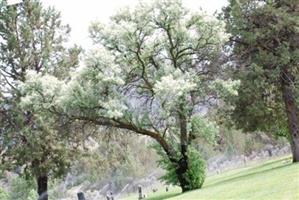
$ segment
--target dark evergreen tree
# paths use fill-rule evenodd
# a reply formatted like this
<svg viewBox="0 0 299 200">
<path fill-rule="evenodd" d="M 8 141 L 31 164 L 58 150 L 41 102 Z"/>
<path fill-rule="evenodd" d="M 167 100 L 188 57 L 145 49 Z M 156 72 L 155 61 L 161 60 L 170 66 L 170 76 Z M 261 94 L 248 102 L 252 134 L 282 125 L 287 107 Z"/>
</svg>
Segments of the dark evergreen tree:
<svg viewBox="0 0 299 200">
<path fill-rule="evenodd" d="M 287 136 L 290 142 L 293 156 L 293 162 L 299 162 L 299 125 L 298 106 L 299 56 L 299 4 L 298 0 L 230 0 L 228 5 L 224 10 L 223 18 L 226 20 L 227 30 L 231 35 L 231 45 L 233 53 L 234 78 L 241 80 L 241 85 L 238 92 L 239 96 L 234 98 L 232 102 L 235 108 L 231 116 L 236 123 L 237 127 L 249 131 L 260 130 L 277 134 Z"/>
<path fill-rule="evenodd" d="M 71 67 L 77 66 L 78 60 L 79 48 L 65 48 L 64 45 L 69 35 L 70 28 L 62 24 L 59 12 L 52 8 L 45 9 L 39 1 L 33 0 L 24 0 L 22 3 L 13 5 L 6 5 L 4 0 L 1 4 L 0 11 L 0 78 L 1 82 L 0 87 L 0 139 L 1 167 L 5 169 L 11 169 L 22 168 L 27 177 L 35 177 L 37 182 L 38 188 L 39 199 L 44 200 L 48 199 L 47 190 L 48 176 L 52 175 L 57 176 L 62 175 L 68 167 L 69 162 L 67 149 L 65 144 L 67 140 L 65 133 L 64 122 L 62 116 L 46 115 L 39 113 L 35 113 L 35 109 L 21 106 L 22 92 L 20 85 L 25 82 L 29 72 L 33 72 L 44 75 L 49 74 L 54 76 L 58 79 L 65 77 Z"/>
</svg>

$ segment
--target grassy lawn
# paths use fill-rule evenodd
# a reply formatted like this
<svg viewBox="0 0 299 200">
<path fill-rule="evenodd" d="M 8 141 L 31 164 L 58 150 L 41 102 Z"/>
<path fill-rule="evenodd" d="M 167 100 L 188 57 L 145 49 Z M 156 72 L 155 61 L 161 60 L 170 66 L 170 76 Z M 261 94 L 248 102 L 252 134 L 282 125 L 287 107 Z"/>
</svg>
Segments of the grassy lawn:
<svg viewBox="0 0 299 200">
<path fill-rule="evenodd" d="M 182 194 L 180 192 L 180 188 L 172 188 L 167 193 L 162 191 L 155 193 L 148 194 L 148 200 L 159 200 L 166 199 L 170 200 L 201 199 L 217 200 L 230 199 L 243 199 L 262 200 L 266 199 L 273 200 L 299 200 L 299 164 L 292 164 L 290 158 L 281 158 L 257 165 L 225 172 L 221 174 L 208 177 L 202 189 Z M 132 200 L 137 199 L 137 195 L 126 198 L 126 200 Z"/>
</svg>

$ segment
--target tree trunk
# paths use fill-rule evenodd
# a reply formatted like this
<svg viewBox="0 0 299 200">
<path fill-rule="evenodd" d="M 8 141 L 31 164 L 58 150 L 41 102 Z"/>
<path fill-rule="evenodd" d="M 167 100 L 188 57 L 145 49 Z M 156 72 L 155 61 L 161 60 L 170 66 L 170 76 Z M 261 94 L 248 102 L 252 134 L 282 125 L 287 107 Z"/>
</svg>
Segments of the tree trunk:
<svg viewBox="0 0 299 200">
<path fill-rule="evenodd" d="M 41 175 L 37 177 L 38 194 L 39 195 L 38 200 L 48 200 L 48 196 L 47 192 L 48 188 L 48 176 L 46 175 Z"/>
<path fill-rule="evenodd" d="M 182 103 L 180 106 L 179 118 L 180 126 L 180 138 L 181 152 L 181 156 L 182 156 L 178 162 L 178 166 L 176 170 L 176 172 L 180 185 L 182 189 L 182 192 L 190 191 L 192 188 L 189 182 L 186 178 L 185 172 L 186 173 L 188 169 L 188 154 L 187 156 L 188 148 L 188 140 L 187 125 L 187 121 L 186 116 L 182 113 L 180 113 L 184 110 L 184 106 Z"/>
<path fill-rule="evenodd" d="M 178 166 L 176 170 L 176 172 L 178 179 L 181 188 L 183 193 L 188 191 L 192 190 L 192 189 L 189 182 L 186 178 L 185 173 L 187 172 L 188 168 L 188 162 L 185 158 L 181 158 L 178 162 Z"/>
<path fill-rule="evenodd" d="M 294 77 L 285 69 L 284 71 L 283 69 L 282 80 L 282 94 L 285 105 L 285 112 L 286 112 L 289 131 L 290 137 L 289 136 L 290 141 L 293 159 L 293 162 L 299 162 L 299 128 L 298 109 L 295 100 L 294 93 L 292 89 L 292 85 L 294 80 Z"/>
</svg>

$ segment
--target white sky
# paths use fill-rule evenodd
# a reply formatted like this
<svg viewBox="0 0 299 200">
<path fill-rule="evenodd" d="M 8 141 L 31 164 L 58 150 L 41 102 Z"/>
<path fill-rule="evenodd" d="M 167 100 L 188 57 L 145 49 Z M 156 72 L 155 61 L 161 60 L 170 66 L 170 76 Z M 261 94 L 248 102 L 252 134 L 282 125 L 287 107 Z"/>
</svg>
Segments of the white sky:
<svg viewBox="0 0 299 200">
<path fill-rule="evenodd" d="M 99 20 L 104 22 L 108 20 L 110 16 L 114 14 L 118 9 L 124 6 L 132 6 L 139 2 L 137 0 L 86 0 L 82 1 L 74 0 L 41 0 L 45 5 L 50 6 L 48 5 L 54 6 L 57 10 L 61 11 L 63 22 L 68 24 L 72 27 L 71 37 L 71 41 L 84 47 L 88 47 L 90 44 L 88 37 L 88 27 L 91 21 Z M 212 13 L 216 11 L 221 9 L 227 2 L 227 0 L 183 0 L 184 5 L 192 10 L 195 10 L 201 8 L 207 12 Z"/>
</svg>

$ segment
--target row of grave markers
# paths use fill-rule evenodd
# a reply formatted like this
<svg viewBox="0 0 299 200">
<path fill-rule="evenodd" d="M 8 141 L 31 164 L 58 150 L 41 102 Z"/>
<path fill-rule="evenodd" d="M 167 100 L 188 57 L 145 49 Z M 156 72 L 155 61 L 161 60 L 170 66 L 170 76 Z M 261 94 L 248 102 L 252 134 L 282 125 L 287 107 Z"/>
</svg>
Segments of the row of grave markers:
<svg viewBox="0 0 299 200">
<path fill-rule="evenodd" d="M 144 195 L 142 191 L 142 186 L 139 185 L 138 188 L 138 200 L 145 199 L 146 195 L 145 197 L 145 193 Z M 78 200 L 86 200 L 83 192 L 78 192 L 80 193 L 77 193 Z M 109 192 L 106 196 L 106 200 L 115 200 L 112 192 Z M 168 185 L 166 188 L 166 192 L 170 191 L 169 190 Z M 158 189 L 153 189 L 153 192 L 156 192 L 157 190 Z"/>
</svg>

